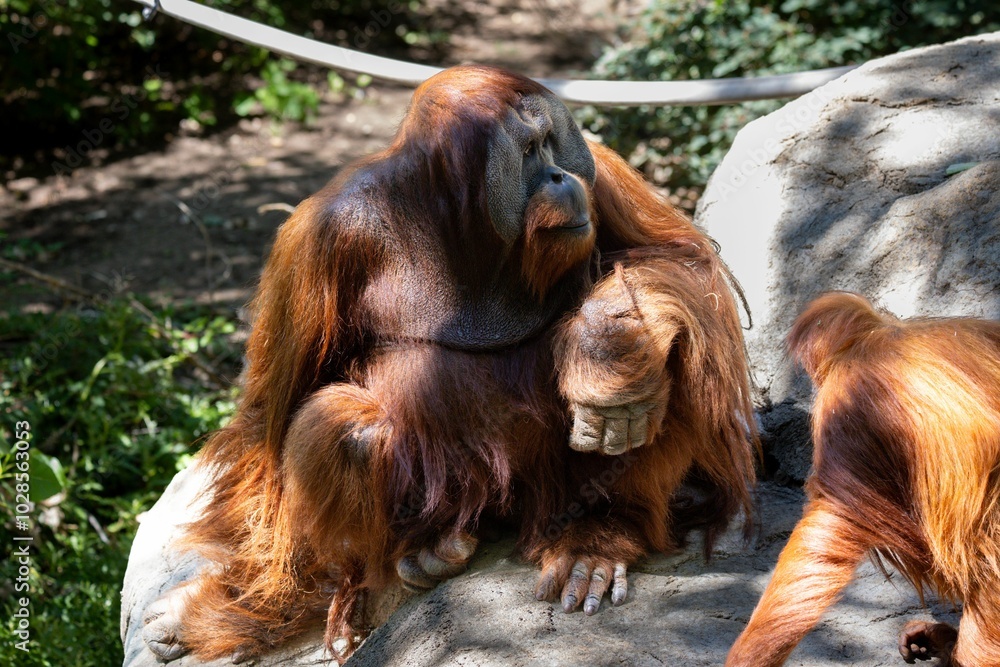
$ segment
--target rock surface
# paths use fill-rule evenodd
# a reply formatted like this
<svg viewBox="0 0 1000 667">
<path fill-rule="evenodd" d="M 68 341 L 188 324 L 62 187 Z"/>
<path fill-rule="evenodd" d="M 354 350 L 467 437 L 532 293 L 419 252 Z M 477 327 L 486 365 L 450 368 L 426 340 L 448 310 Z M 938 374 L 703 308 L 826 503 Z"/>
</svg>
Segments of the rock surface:
<svg viewBox="0 0 1000 667">
<path fill-rule="evenodd" d="M 612 608 L 606 600 L 593 618 L 579 612 L 566 614 L 557 605 L 535 602 L 531 594 L 538 571 L 514 559 L 510 541 L 491 545 L 473 562 L 470 573 L 445 583 L 426 595 L 410 602 L 374 633 L 347 664 L 351 667 L 470 666 L 482 667 L 538 666 L 575 667 L 580 665 L 646 667 L 662 666 L 721 667 L 729 648 L 748 621 L 780 552 L 801 513 L 802 492 L 766 483 L 760 487 L 761 531 L 749 550 L 735 531 L 727 535 L 706 564 L 696 543 L 678 554 L 651 558 L 629 572 L 629 597 L 623 606 Z M 891 584 L 870 564 L 864 565 L 843 599 L 793 653 L 787 666 L 826 667 L 850 665 L 874 667 L 903 664 L 896 650 L 896 635 L 904 623 L 913 618 L 931 618 L 907 584 Z M 935 608 L 939 620 L 955 619 L 943 608 Z"/>
<path fill-rule="evenodd" d="M 629 572 L 629 598 L 617 609 L 604 602 L 598 614 L 589 618 L 580 613 L 565 614 L 557 605 L 538 602 L 531 595 L 538 569 L 515 558 L 512 537 L 482 546 L 467 573 L 407 602 L 373 633 L 347 664 L 353 667 L 476 666 L 480 667 L 653 665 L 718 666 L 747 621 L 765 585 L 779 553 L 801 512 L 802 492 L 764 482 L 759 491 L 760 528 L 752 546 L 746 549 L 736 531 L 723 537 L 707 565 L 696 542 L 678 554 L 651 558 Z M 897 631 L 911 618 L 956 620 L 943 606 L 925 610 L 908 585 L 888 582 L 870 564 L 864 566 L 842 600 L 796 650 L 788 664 L 804 667 L 862 666 L 877 667 L 900 664 L 895 645 Z M 157 504 L 145 515 L 133 547 L 122 595 L 122 638 L 125 649 L 125 667 L 153 667 L 158 664 L 141 638 L 143 610 L 164 591 L 193 576 L 201 561 L 170 548 L 183 525 L 198 516 L 197 494 L 205 487 L 207 476 L 196 468 L 180 473 Z M 324 655 L 320 628 L 316 632 L 256 663 L 259 667 L 335 664 Z M 169 664 L 178 667 L 223 667 L 229 660 L 202 663 L 186 657 Z"/>
<path fill-rule="evenodd" d="M 204 561 L 194 554 L 177 550 L 172 543 L 182 534 L 184 525 L 197 518 L 203 505 L 200 495 L 207 485 L 210 476 L 202 469 L 196 466 L 177 474 L 155 506 L 141 516 L 139 529 L 133 544 L 122 590 L 121 637 L 124 647 L 124 667 L 152 667 L 161 665 L 147 648 L 142 638 L 143 618 L 146 608 L 162 594 L 194 576 Z M 322 647 L 322 628 L 270 656 L 262 665 L 291 666 L 328 665 L 329 661 Z M 207 663 L 184 657 L 169 664 L 176 667 L 232 667 L 229 659 Z"/>
<path fill-rule="evenodd" d="M 721 244 L 723 256 L 745 289 L 754 323 L 746 336 L 755 373 L 766 407 L 762 417 L 767 443 L 782 476 L 802 481 L 809 470 L 811 450 L 804 422 L 809 386 L 784 359 L 783 339 L 798 312 L 811 297 L 831 289 L 859 291 L 897 315 L 1000 317 L 1000 129 L 1000 32 L 943 45 L 912 50 L 868 63 L 744 128 L 709 184 L 695 220 Z M 952 166 L 970 167 L 949 177 Z"/>
<path fill-rule="evenodd" d="M 707 191 L 697 220 L 722 243 L 723 254 L 746 289 L 756 323 L 748 339 L 758 381 L 771 409 L 762 414 L 772 460 L 782 479 L 802 480 L 808 472 L 810 452 L 806 423 L 808 387 L 783 361 L 781 338 L 807 298 L 827 289 L 859 289 L 902 316 L 919 314 L 1000 316 L 1000 192 L 1000 35 L 989 35 L 876 60 L 745 128 Z M 564 613 L 554 605 L 535 601 L 531 595 L 537 570 L 515 558 L 511 538 L 482 546 L 467 573 L 405 603 L 349 660 L 353 667 L 637 665 L 721 666 L 729 647 L 747 621 L 802 507 L 802 492 L 769 482 L 761 484 L 759 534 L 746 549 L 735 534 L 726 535 L 707 564 L 695 543 L 676 555 L 653 557 L 630 571 L 628 601 L 618 609 L 604 605 L 596 617 Z M 887 582 L 875 568 L 865 564 L 841 600 L 796 650 L 787 665 L 801 667 L 901 665 L 895 646 L 897 632 L 908 619 L 956 620 L 946 607 L 924 608 L 908 584 Z M 144 519 L 136 538 L 123 590 L 122 627 L 126 667 L 157 665 L 141 638 L 143 611 L 164 591 L 192 576 L 201 563 L 170 546 L 183 524 L 198 515 L 197 497 L 207 478 L 198 468 L 180 475 Z M 317 632 L 257 663 L 262 666 L 327 664 Z M 948 166 L 973 162 L 973 166 L 949 178 Z M 199 663 L 184 657 L 172 665 L 190 667 Z"/>
</svg>

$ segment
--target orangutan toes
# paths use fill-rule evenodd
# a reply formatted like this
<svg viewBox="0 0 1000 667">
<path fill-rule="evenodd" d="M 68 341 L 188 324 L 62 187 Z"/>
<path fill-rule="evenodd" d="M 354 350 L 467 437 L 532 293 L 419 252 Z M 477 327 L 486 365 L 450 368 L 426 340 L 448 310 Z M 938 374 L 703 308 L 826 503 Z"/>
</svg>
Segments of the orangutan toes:
<svg viewBox="0 0 1000 667">
<path fill-rule="evenodd" d="M 478 544 L 478 540 L 470 534 L 461 532 L 441 538 L 434 549 L 422 548 L 419 552 L 402 557 L 397 562 L 396 567 L 397 573 L 402 580 L 405 588 L 415 592 L 421 592 L 432 588 L 442 581 L 458 575 L 464 572 Z"/>
<path fill-rule="evenodd" d="M 939 657 L 938 667 L 948 667 L 951 663 L 951 655 L 957 639 L 957 630 L 948 624 L 922 621 L 911 621 L 904 627 L 899 636 L 899 652 L 906 662 L 912 664 L 919 660 L 928 660 Z"/>
<path fill-rule="evenodd" d="M 587 557 L 574 558 L 564 555 L 551 561 L 544 566 L 535 588 L 535 598 L 540 601 L 551 601 L 560 600 L 564 612 L 569 613 L 579 608 L 582 602 L 584 613 L 589 616 L 596 613 L 606 592 L 610 589 L 612 605 L 617 606 L 624 602 L 627 595 L 627 567 L 625 563 L 617 563 L 607 559 Z"/>
<path fill-rule="evenodd" d="M 161 663 L 175 660 L 189 652 L 182 640 L 186 605 L 194 591 L 194 586 L 190 583 L 174 589 L 159 598 L 147 607 L 143 619 L 142 637 L 148 648 Z"/>
</svg>

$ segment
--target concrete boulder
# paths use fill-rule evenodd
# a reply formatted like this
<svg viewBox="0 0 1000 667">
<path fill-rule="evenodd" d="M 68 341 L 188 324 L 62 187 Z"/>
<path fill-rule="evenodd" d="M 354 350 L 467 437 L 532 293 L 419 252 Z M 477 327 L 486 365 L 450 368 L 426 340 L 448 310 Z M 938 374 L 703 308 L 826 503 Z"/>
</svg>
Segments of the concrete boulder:
<svg viewBox="0 0 1000 667">
<path fill-rule="evenodd" d="M 606 665 L 718 667 L 752 612 L 791 529 L 799 517 L 803 499 L 801 490 L 764 483 L 759 490 L 760 529 L 752 547 L 747 549 L 737 531 L 723 537 L 706 565 L 696 540 L 678 554 L 651 558 L 630 570 L 628 600 L 614 609 L 606 599 L 597 615 L 565 614 L 557 605 L 535 601 L 532 593 L 538 570 L 516 558 L 512 537 L 482 545 L 468 572 L 404 603 L 374 632 L 347 663 L 348 667 L 502 667 Z M 899 664 L 894 637 L 904 622 L 912 618 L 955 619 L 945 607 L 924 610 L 912 589 L 889 582 L 871 565 L 865 565 L 838 605 L 796 650 L 789 664 L 810 667 L 858 666 L 879 667 Z M 134 544 L 122 594 L 122 639 L 125 650 L 124 667 L 155 667 L 159 665 L 141 637 L 143 612 L 161 593 L 193 576 L 205 563 L 172 547 L 186 523 L 198 517 L 199 499 L 209 477 L 197 467 L 180 473 L 152 510 L 145 515 Z M 259 667 L 334 665 L 322 648 L 322 627 L 255 663 Z M 170 663 L 171 667 L 226 667 L 229 659 L 204 663 L 187 656 Z"/>
<path fill-rule="evenodd" d="M 746 337 L 764 408 L 761 414 L 768 450 L 781 478 L 802 481 L 809 471 L 811 452 L 806 421 L 809 385 L 784 358 L 783 339 L 798 312 L 810 298 L 827 289 L 860 291 L 897 315 L 1000 317 L 1000 70 L 1000 32 L 914 50 L 873 61 L 746 126 L 710 182 L 699 205 L 696 222 L 720 243 L 723 257 L 745 289 L 754 323 Z"/>
<path fill-rule="evenodd" d="M 147 607 L 165 592 L 194 577 L 206 562 L 195 554 L 178 550 L 175 543 L 183 533 L 184 525 L 198 518 L 204 503 L 204 492 L 210 480 L 209 474 L 202 468 L 196 466 L 178 473 L 154 507 L 140 517 L 140 526 L 133 544 L 123 585 L 121 605 L 121 637 L 124 648 L 124 667 L 154 667 L 160 664 L 146 646 L 142 637 L 143 619 Z M 277 652 L 261 664 L 270 667 L 328 665 L 328 659 L 322 647 L 322 628 L 315 633 Z M 205 663 L 186 656 L 169 664 L 176 667 L 232 667 L 229 659 Z"/>
</svg>

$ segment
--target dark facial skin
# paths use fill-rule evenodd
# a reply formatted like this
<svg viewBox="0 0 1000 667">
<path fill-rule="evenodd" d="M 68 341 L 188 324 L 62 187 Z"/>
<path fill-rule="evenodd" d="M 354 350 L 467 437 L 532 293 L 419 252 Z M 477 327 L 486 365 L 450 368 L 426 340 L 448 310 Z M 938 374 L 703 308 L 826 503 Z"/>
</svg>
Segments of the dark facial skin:
<svg viewBox="0 0 1000 667">
<path fill-rule="evenodd" d="M 595 174 L 594 162 L 580 132 L 565 106 L 557 99 L 548 95 L 531 95 L 522 99 L 519 108 L 510 110 L 489 146 L 487 169 L 487 191 L 492 222 L 498 233 L 506 241 L 512 244 L 523 231 L 523 222 L 528 201 L 543 187 L 552 192 L 557 200 L 565 202 L 568 208 L 578 213 L 575 226 L 581 224 L 587 213 L 587 197 L 579 182 L 563 175 L 569 172 L 588 185 L 593 185 Z"/>
</svg>

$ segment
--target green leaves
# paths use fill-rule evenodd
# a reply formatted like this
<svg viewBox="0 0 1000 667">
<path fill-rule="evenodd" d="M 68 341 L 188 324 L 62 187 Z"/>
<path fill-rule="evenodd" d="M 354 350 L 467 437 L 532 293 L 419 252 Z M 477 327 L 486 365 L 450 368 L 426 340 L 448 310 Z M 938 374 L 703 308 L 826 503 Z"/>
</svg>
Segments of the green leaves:
<svg viewBox="0 0 1000 667">
<path fill-rule="evenodd" d="M 50 1 L 0 0 L 0 36 L 4 50 L 0 76 L 0 94 L 4 99 L 4 119 L 19 130 L 5 138 L 4 151 L 0 152 L 0 170 L 22 160 L 71 171 L 83 161 L 86 133 L 111 122 L 100 148 L 111 153 L 177 134 L 179 122 L 190 119 L 205 127 L 235 123 L 239 116 L 256 113 L 293 121 L 306 121 L 317 111 L 324 72 L 313 66 L 297 67 L 290 61 L 274 58 L 266 51 L 162 15 L 149 22 L 142 19 L 139 5 L 112 0 L 70 0 Z M 402 45 L 408 35 L 421 36 L 419 17 L 388 0 L 339 0 L 298 4 L 271 0 L 213 0 L 207 4 L 222 11 L 346 47 L 357 48 L 355 27 L 364 31 L 374 16 L 391 16 L 389 24 L 378 23 L 378 36 L 365 37 L 365 50 L 382 53 L 387 45 Z M 88 152 L 88 161 L 106 159 Z M 339 93 L 337 81 L 331 81 L 331 89 Z M 198 127 L 185 122 L 185 132 Z"/>
<path fill-rule="evenodd" d="M 36 450 L 32 450 L 29 455 L 30 479 L 30 498 L 32 502 L 37 503 L 47 500 L 63 492 L 68 488 L 65 473 L 59 460 L 41 453 Z"/>
<path fill-rule="evenodd" d="M 296 121 L 306 121 L 315 116 L 320 100 L 319 93 L 310 85 L 293 80 L 288 76 L 297 69 L 296 62 L 286 58 L 276 60 L 268 60 L 260 73 L 264 83 L 254 91 L 252 95 L 243 94 L 236 100 L 234 108 L 237 114 L 243 116 L 261 112 L 278 119 Z"/>
<path fill-rule="evenodd" d="M 150 507 L 176 472 L 189 462 L 199 440 L 222 425 L 234 409 L 234 394 L 230 388 L 215 388 L 188 360 L 196 353 L 234 375 L 240 352 L 234 319 L 203 307 L 155 309 L 155 326 L 125 298 L 90 306 L 67 309 L 50 315 L 13 313 L 0 320 L 0 340 L 4 341 L 4 353 L 0 358 L 0 531 L 0 540 L 10 544 L 20 473 L 12 446 L 17 421 L 29 421 L 28 498 L 37 505 L 31 518 L 31 571 L 27 581 L 30 586 L 33 634 L 45 642 L 33 642 L 30 655 L 15 650 L 11 626 L 0 623 L 0 663 L 45 667 L 66 664 L 65 646 L 77 647 L 72 663 L 81 667 L 101 667 L 122 662 L 120 645 L 107 639 L 117 635 L 119 590 L 136 525 L 136 515 Z M 13 582 L 18 575 L 16 560 L 0 560 L 0 580 Z M 6 611 L 7 599 L 0 601 L 0 612 Z"/>
<path fill-rule="evenodd" d="M 778 4 L 755 0 L 736 2 L 696 0 L 653 0 L 634 26 L 629 41 L 606 50 L 592 71 L 597 78 L 649 80 L 683 80 L 777 74 L 858 63 L 908 47 L 941 42 L 972 34 L 1000 29 L 1000 6 L 992 0 L 924 0 L 920 2 L 887 3 L 880 0 L 851 0 L 833 3 L 820 0 L 786 0 Z M 703 186 L 731 144 L 737 131 L 751 120 L 782 106 L 784 100 L 712 107 L 650 107 L 602 110 L 584 108 L 576 114 L 582 124 L 629 157 L 631 163 L 659 182 L 679 186 Z"/>
</svg>

